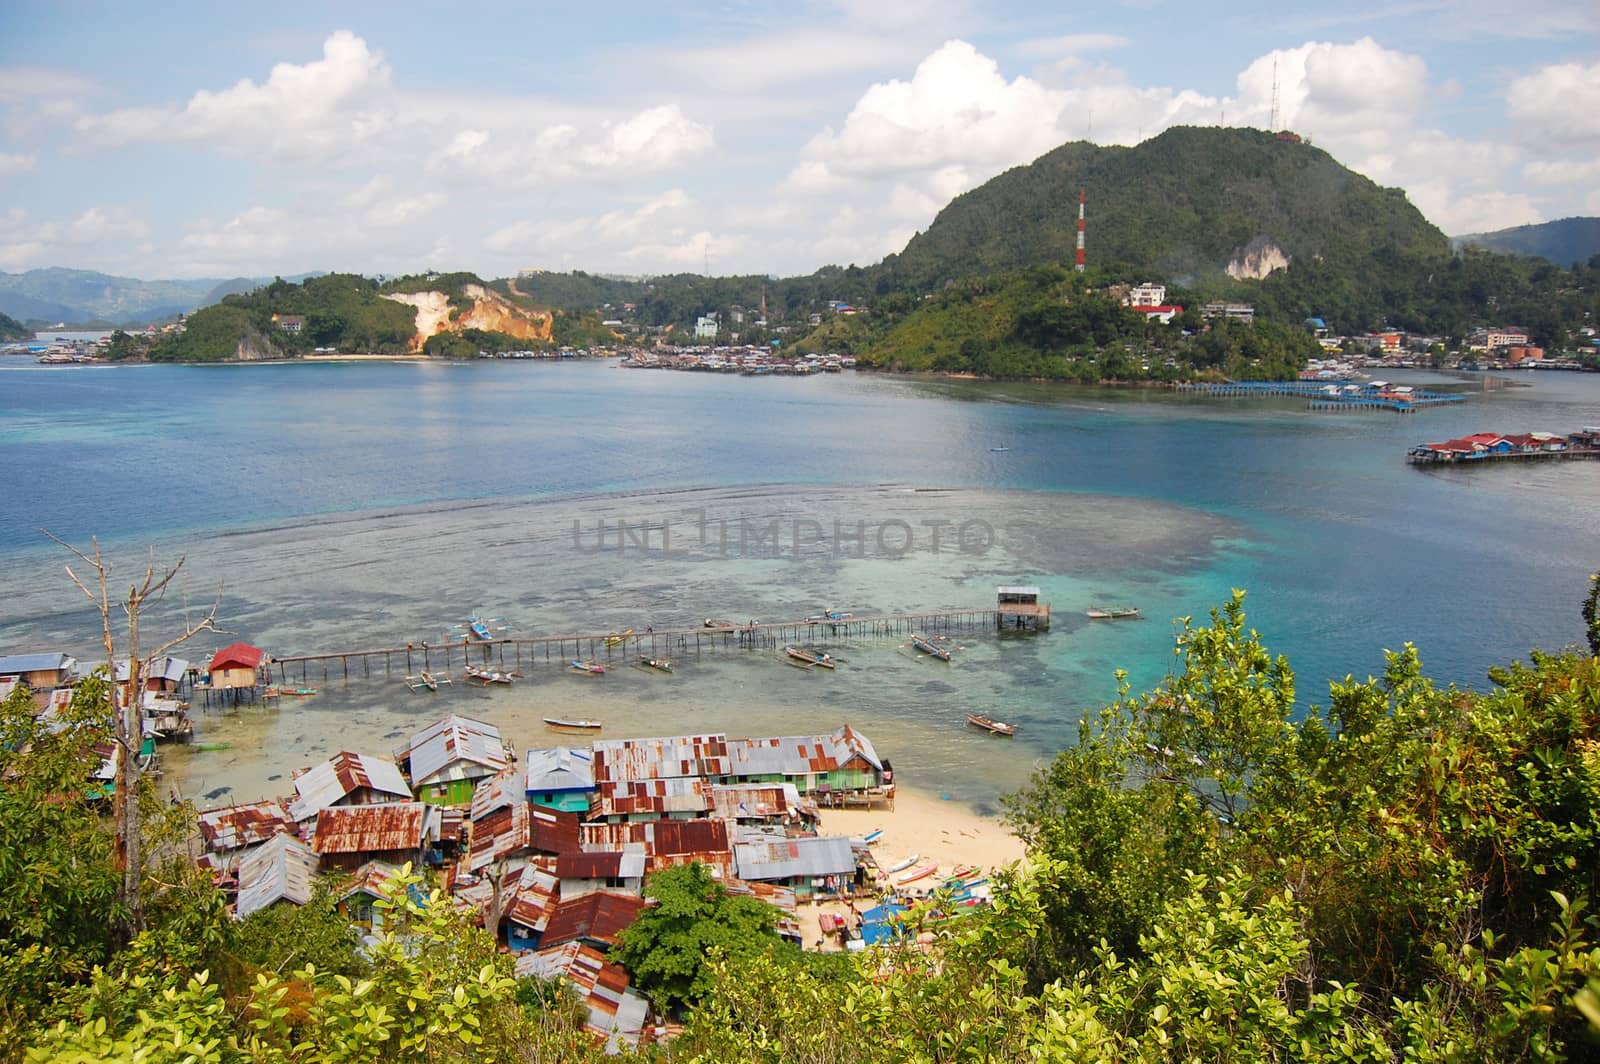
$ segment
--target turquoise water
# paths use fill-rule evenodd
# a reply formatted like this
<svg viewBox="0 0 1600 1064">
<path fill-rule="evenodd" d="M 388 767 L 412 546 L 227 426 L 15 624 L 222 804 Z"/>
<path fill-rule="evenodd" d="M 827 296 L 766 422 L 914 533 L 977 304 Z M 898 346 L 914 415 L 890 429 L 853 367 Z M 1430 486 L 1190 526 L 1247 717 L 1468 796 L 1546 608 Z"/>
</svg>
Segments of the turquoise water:
<svg viewBox="0 0 1600 1064">
<path fill-rule="evenodd" d="M 526 634 L 690 625 L 707 616 L 778 620 L 835 608 L 863 612 L 987 605 L 997 583 L 1039 583 L 1056 608 L 1055 630 L 1037 639 L 973 633 L 951 666 L 920 659 L 888 639 L 838 647 L 847 666 L 827 676 L 785 666 L 774 654 L 729 652 L 684 659 L 672 677 L 624 668 L 598 681 L 541 667 L 512 689 L 412 695 L 394 677 L 325 682 L 314 700 L 200 716 L 199 732 L 231 751 L 170 753 L 167 771 L 190 792 L 245 797 L 282 790 L 287 772 L 344 746 L 389 751 L 411 730 L 452 709 L 495 719 L 521 745 L 545 743 L 539 716 L 602 716 L 614 736 L 708 728 L 755 735 L 860 724 L 912 785 L 986 804 L 1072 735 L 1076 719 L 1111 696 L 1118 666 L 1147 686 L 1171 663 L 1171 618 L 1202 614 L 1235 587 L 1249 588 L 1251 622 L 1296 668 L 1304 701 L 1324 698 L 1327 679 L 1381 670 L 1383 650 L 1413 639 L 1434 677 L 1480 687 L 1490 664 L 1581 639 L 1577 608 L 1587 572 L 1600 565 L 1600 462 L 1423 472 L 1403 463 L 1409 445 L 1483 429 L 1565 431 L 1600 422 L 1600 377 L 1519 374 L 1529 384 L 1423 414 L 1307 414 L 1296 401 L 1215 401 L 1160 392 L 898 379 L 856 374 L 780 380 L 618 370 L 612 363 L 53 367 L 0 359 L 0 547 L 8 592 L 0 602 L 0 653 L 62 648 L 92 656 L 98 622 L 60 568 L 68 556 L 38 533 L 41 526 L 81 546 L 97 535 L 123 577 L 143 565 L 145 548 L 189 560 L 146 635 L 218 601 L 224 636 L 201 635 L 192 656 L 239 637 L 282 655 L 434 639 L 477 608 Z M 974 708 L 1023 725 L 1015 741 L 995 740 L 963 725 Z M 1093 624 L 1080 612 L 1096 602 L 1141 605 L 1145 621 Z"/>
</svg>

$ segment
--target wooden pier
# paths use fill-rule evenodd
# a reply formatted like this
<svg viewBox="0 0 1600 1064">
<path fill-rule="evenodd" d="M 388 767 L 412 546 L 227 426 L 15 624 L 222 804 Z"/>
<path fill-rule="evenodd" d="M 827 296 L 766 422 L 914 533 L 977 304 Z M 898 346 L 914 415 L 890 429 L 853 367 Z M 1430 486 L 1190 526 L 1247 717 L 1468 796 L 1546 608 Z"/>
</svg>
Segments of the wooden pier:
<svg viewBox="0 0 1600 1064">
<path fill-rule="evenodd" d="M 274 669 L 280 683 L 395 677 L 489 661 L 508 669 L 545 665 L 563 666 L 572 659 L 610 661 L 704 653 L 709 651 L 774 649 L 790 643 L 818 643 L 919 634 L 941 635 L 957 631 L 1020 626 L 995 606 L 811 621 L 753 622 L 726 627 L 695 627 L 479 640 L 425 641 L 393 647 L 274 657 L 266 669 L 270 678 Z M 1048 606 L 1040 606 L 1045 618 L 1042 627 L 1048 627 Z"/>
</svg>

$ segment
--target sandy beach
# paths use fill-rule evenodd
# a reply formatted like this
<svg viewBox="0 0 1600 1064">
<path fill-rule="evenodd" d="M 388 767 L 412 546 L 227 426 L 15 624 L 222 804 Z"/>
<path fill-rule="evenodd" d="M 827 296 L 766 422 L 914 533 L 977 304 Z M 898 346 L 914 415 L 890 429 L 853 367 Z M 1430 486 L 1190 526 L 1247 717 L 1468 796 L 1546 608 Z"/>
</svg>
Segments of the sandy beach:
<svg viewBox="0 0 1600 1064">
<path fill-rule="evenodd" d="M 989 872 L 1024 858 L 1024 845 L 999 818 L 981 816 L 964 804 L 898 788 L 893 811 L 882 809 L 823 809 L 818 834 L 863 836 L 879 828 L 884 834 L 872 848 L 881 867 L 890 866 L 916 853 L 919 865 L 934 861 L 945 874 L 959 865 L 970 864 Z"/>
<path fill-rule="evenodd" d="M 990 874 L 1025 857 L 1024 845 L 999 818 L 981 816 L 963 804 L 897 788 L 894 810 L 874 809 L 822 810 L 818 834 L 862 836 L 880 828 L 884 834 L 872 850 L 881 868 L 887 868 L 915 854 L 918 858 L 916 864 L 937 863 L 939 873 L 910 885 L 907 890 L 929 889 L 960 865 L 973 865 Z M 796 912 L 805 948 L 830 952 L 845 949 L 838 935 L 822 935 L 819 917 L 825 913 L 841 918 L 853 927 L 859 925 L 859 917 L 845 901 L 800 904 Z M 857 909 L 871 907 L 871 899 L 858 899 Z"/>
</svg>

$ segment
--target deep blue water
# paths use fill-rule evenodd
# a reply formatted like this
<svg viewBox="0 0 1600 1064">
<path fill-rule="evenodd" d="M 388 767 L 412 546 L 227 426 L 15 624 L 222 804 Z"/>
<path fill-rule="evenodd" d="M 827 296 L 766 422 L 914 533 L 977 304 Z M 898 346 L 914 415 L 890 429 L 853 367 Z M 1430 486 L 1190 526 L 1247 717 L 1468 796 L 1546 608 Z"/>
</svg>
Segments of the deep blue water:
<svg viewBox="0 0 1600 1064">
<path fill-rule="evenodd" d="M 1216 606 L 1233 586 L 1248 588 L 1251 622 L 1298 670 L 1304 700 L 1320 700 L 1329 678 L 1381 670 L 1381 651 L 1414 640 L 1434 677 L 1482 687 L 1488 666 L 1581 639 L 1578 606 L 1588 573 L 1600 565 L 1600 462 L 1558 462 L 1467 471 L 1410 469 L 1403 460 L 1408 446 L 1479 430 L 1564 432 L 1600 422 L 1600 377 L 1559 373 L 1518 375 L 1528 385 L 1417 414 L 1310 414 L 1296 401 L 1208 400 L 1162 392 L 912 380 L 855 374 L 788 380 L 620 370 L 613 364 L 336 364 L 197 367 L 46 367 L 4 359 L 0 366 L 0 552 L 14 592 L 0 602 L 0 651 L 92 647 L 93 627 L 59 574 L 60 553 L 36 529 L 134 554 L 148 544 L 191 554 L 192 580 L 232 584 L 235 630 L 246 639 L 271 634 L 286 653 L 398 635 L 478 605 L 517 612 L 525 628 L 623 624 L 643 610 L 662 624 L 721 610 L 801 615 L 829 605 L 912 608 L 989 600 L 994 579 L 1042 583 L 1062 618 L 1048 642 L 995 665 L 1078 709 L 1109 696 L 1114 667 L 1151 682 L 1170 662 L 1170 618 Z M 558 533 L 569 519 L 660 509 L 685 489 L 748 489 L 758 512 L 883 520 L 883 485 L 952 489 L 950 517 L 1004 522 L 1011 507 L 1031 508 L 1044 553 L 823 563 L 728 564 L 580 556 Z M 1152 620 L 1124 626 L 1082 625 L 1078 595 L 1134 601 Z M 247 546 L 276 570 L 272 578 L 226 571 Z M 1144 521 L 1158 546 L 1139 558 L 1117 552 Z M 941 696 L 919 673 L 895 698 Z M 1112 515 L 1106 497 L 1123 497 L 1133 509 Z"/>
</svg>

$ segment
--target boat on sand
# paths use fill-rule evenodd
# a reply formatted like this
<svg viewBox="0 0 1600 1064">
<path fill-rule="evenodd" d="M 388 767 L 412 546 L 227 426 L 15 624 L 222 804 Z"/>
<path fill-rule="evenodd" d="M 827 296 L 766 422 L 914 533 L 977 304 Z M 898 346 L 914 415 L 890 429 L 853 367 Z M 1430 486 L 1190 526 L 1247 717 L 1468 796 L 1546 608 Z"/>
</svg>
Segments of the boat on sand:
<svg viewBox="0 0 1600 1064">
<path fill-rule="evenodd" d="M 919 854 L 914 853 L 906 858 L 892 865 L 885 870 L 888 874 L 893 874 L 904 870 L 914 865 L 921 859 Z"/>
<path fill-rule="evenodd" d="M 905 885 L 926 878 L 937 871 L 937 864 L 929 863 L 912 869 L 898 876 L 896 880 L 896 884 Z"/>
<path fill-rule="evenodd" d="M 592 732 L 601 730 L 603 726 L 602 722 L 584 719 L 543 718 L 544 725 L 554 730 L 568 732 Z"/>
</svg>

